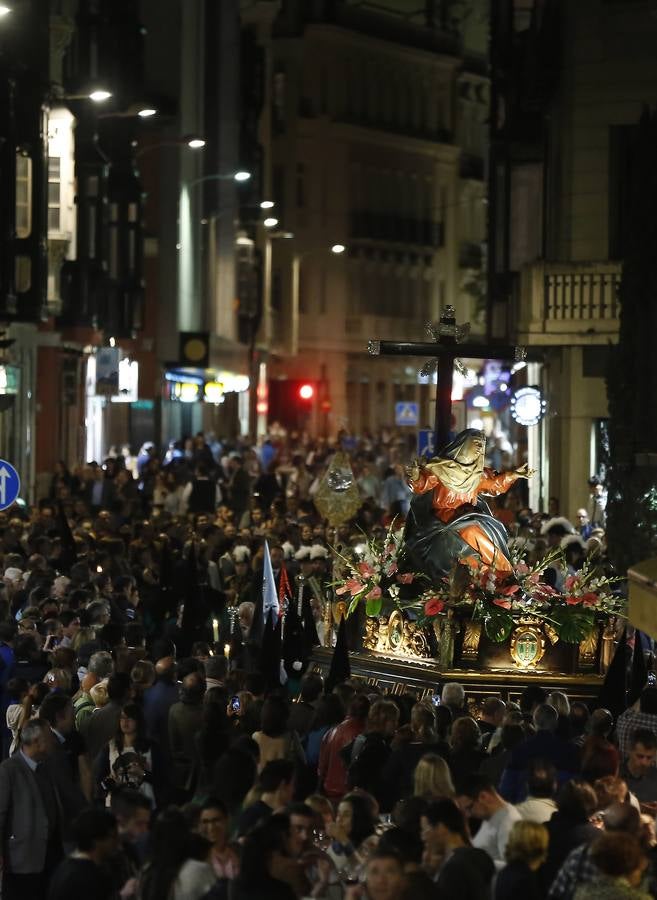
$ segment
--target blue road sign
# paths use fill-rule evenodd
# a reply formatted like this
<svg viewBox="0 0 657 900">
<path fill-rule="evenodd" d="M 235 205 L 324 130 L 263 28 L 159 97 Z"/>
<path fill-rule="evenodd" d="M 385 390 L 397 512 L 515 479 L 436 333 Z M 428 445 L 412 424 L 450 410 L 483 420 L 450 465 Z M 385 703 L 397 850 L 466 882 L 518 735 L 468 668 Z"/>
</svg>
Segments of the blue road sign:
<svg viewBox="0 0 657 900">
<path fill-rule="evenodd" d="M 12 505 L 18 496 L 20 491 L 20 478 L 15 468 L 7 461 L 0 459 L 0 510 L 6 509 Z"/>
<path fill-rule="evenodd" d="M 417 444 L 417 454 L 420 458 L 422 456 L 433 457 L 435 454 L 435 432 L 431 429 L 422 429 L 418 431 Z"/>
<path fill-rule="evenodd" d="M 397 402 L 395 405 L 395 424 L 398 426 L 410 426 L 417 427 L 419 420 L 419 412 L 418 403 L 412 402 Z"/>
</svg>

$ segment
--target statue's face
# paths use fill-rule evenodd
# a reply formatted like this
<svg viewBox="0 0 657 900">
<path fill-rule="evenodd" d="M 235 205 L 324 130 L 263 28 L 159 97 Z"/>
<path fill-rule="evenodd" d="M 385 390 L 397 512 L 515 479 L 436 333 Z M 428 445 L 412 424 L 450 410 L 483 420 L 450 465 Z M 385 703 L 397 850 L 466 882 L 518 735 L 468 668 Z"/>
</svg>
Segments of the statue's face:
<svg viewBox="0 0 657 900">
<path fill-rule="evenodd" d="M 485 452 L 485 438 L 482 433 L 481 435 L 472 435 L 467 438 L 462 448 L 458 454 L 458 459 L 465 463 L 471 463 L 478 459 Z"/>
</svg>

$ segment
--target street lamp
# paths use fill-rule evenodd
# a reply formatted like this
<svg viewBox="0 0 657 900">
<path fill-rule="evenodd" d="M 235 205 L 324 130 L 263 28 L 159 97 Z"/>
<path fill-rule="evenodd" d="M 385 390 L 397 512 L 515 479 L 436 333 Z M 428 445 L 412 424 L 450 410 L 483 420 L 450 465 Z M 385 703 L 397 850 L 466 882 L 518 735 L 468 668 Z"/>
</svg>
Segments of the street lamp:
<svg viewBox="0 0 657 900">
<path fill-rule="evenodd" d="M 149 118 L 157 114 L 157 109 L 150 107 L 144 107 L 137 112 L 137 115 L 142 118 Z"/>
<path fill-rule="evenodd" d="M 300 298 L 299 294 L 300 286 L 300 270 L 302 260 L 311 254 L 318 253 L 325 253 L 329 251 L 334 255 L 340 255 L 346 251 L 346 245 L 339 243 L 335 243 L 330 248 L 318 247 L 295 253 L 292 260 L 291 303 L 290 355 L 296 355 L 298 351 L 299 321 L 299 312 Z"/>
<path fill-rule="evenodd" d="M 279 221 L 276 217 L 268 217 L 263 220 L 263 225 L 267 228 L 272 228 L 278 225 Z"/>
<path fill-rule="evenodd" d="M 91 100 L 96 103 L 102 103 L 109 99 L 113 96 L 111 92 L 101 87 L 95 87 L 94 89 L 86 93 L 57 95 L 57 100 Z"/>
<path fill-rule="evenodd" d="M 274 201 L 270 200 L 263 200 L 260 204 L 260 208 L 264 210 L 272 209 L 275 205 Z"/>
<path fill-rule="evenodd" d="M 244 182 L 248 181 L 251 177 L 251 173 L 247 171 L 243 170 L 239 170 L 233 175 L 233 179 L 237 182 Z"/>
<path fill-rule="evenodd" d="M 186 146 L 192 149 L 201 149 L 206 146 L 206 141 L 200 137 L 192 135 L 187 135 L 179 138 L 164 140 L 153 143 L 148 143 L 140 147 L 136 151 L 134 155 L 136 159 L 148 152 L 166 146 Z M 136 141 L 132 146 L 136 145 Z"/>
<path fill-rule="evenodd" d="M 112 97 L 112 93 L 104 89 L 95 89 L 89 93 L 88 97 L 94 102 L 98 103 L 106 101 Z"/>
</svg>

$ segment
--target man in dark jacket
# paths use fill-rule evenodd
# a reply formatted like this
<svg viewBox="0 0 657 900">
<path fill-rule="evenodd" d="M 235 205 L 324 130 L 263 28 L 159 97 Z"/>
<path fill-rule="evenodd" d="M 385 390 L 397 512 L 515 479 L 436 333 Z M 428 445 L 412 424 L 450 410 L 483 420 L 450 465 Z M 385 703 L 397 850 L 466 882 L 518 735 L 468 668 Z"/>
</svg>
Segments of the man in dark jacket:
<svg viewBox="0 0 657 900">
<path fill-rule="evenodd" d="M 183 677 L 179 700 L 170 707 L 168 721 L 169 743 L 172 761 L 172 782 L 177 789 L 184 792 L 190 789 L 196 751 L 197 734 L 202 722 L 203 714 L 203 700 L 206 688 L 205 679 L 197 672 L 192 672 Z"/>
<path fill-rule="evenodd" d="M 82 897 L 97 900 L 111 900 L 115 895 L 111 878 L 104 867 L 116 851 L 118 843 L 117 824 L 114 816 L 108 810 L 91 808 L 82 812 L 73 824 L 73 832 L 75 836 L 77 849 L 75 853 L 62 862 L 55 872 L 50 885 L 48 896 L 49 900 L 75 900 Z"/>
<path fill-rule="evenodd" d="M 559 716 L 553 707 L 545 703 L 536 707 L 533 714 L 533 721 L 537 730 L 536 734 L 514 749 L 500 783 L 500 793 L 509 803 L 518 803 L 527 798 L 527 773 L 530 762 L 538 758 L 551 762 L 556 771 L 559 786 L 579 774 L 580 764 L 578 749 L 572 743 L 563 739 L 555 734 Z"/>
<path fill-rule="evenodd" d="M 425 847 L 425 857 L 431 866 L 431 859 L 441 860 L 434 876 L 439 896 L 459 898 L 459 900 L 490 900 L 492 881 L 495 869 L 492 859 L 485 851 L 472 847 L 464 814 L 452 800 L 446 799 L 431 802 L 421 816 L 422 839 Z"/>
<path fill-rule="evenodd" d="M 200 462 L 196 468 L 195 476 L 186 486 L 183 492 L 182 500 L 188 511 L 195 514 L 202 513 L 214 513 L 222 500 L 221 490 L 210 476 L 208 467 Z"/>
<path fill-rule="evenodd" d="M 0 844 L 2 856 L 2 900 L 41 900 L 45 897 L 50 875 L 62 856 L 60 803 L 50 773 L 45 765 L 52 750 L 52 737 L 50 727 L 45 720 L 34 718 L 25 725 L 21 733 L 21 746 L 18 752 L 0 765 Z"/>
</svg>

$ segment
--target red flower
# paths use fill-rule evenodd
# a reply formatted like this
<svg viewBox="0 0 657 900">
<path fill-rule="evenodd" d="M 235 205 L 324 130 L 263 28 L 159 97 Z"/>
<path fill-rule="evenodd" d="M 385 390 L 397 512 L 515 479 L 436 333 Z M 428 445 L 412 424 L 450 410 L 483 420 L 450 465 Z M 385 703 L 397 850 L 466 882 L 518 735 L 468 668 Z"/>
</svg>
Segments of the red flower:
<svg viewBox="0 0 657 900">
<path fill-rule="evenodd" d="M 396 562 L 392 562 L 387 568 L 386 570 L 386 574 L 389 578 L 390 577 L 396 573 L 398 568 Z"/>
<path fill-rule="evenodd" d="M 412 573 L 405 573 L 397 576 L 397 581 L 402 584 L 410 584 L 413 582 L 414 578 Z"/>
<path fill-rule="evenodd" d="M 510 610 L 512 606 L 512 604 L 510 600 L 502 598 L 498 598 L 491 601 L 495 604 L 505 609 Z"/>
<path fill-rule="evenodd" d="M 433 598 L 425 603 L 424 611 L 426 616 L 434 616 L 438 614 L 443 611 L 445 605 L 444 601 L 437 598 Z"/>
<path fill-rule="evenodd" d="M 372 600 L 380 598 L 382 594 L 382 589 L 378 586 L 374 586 L 366 595 L 366 600 Z"/>
<path fill-rule="evenodd" d="M 599 596 L 593 592 L 589 592 L 581 596 L 581 601 L 584 606 L 596 606 L 599 604 L 600 600 Z"/>
<path fill-rule="evenodd" d="M 362 583 L 356 579 L 348 579 L 345 584 L 336 590 L 336 595 L 341 595 L 347 593 L 354 595 L 360 592 L 364 587 Z"/>
<path fill-rule="evenodd" d="M 517 592 L 521 587 L 517 584 L 513 584 L 501 589 L 501 593 L 506 596 L 510 596 Z"/>
<path fill-rule="evenodd" d="M 374 575 L 374 570 L 367 562 L 362 562 L 358 564 L 357 568 L 360 574 L 367 577 L 368 576 Z"/>
<path fill-rule="evenodd" d="M 568 605 L 576 605 L 581 604 L 583 600 L 582 596 L 578 597 L 574 596 L 568 596 L 565 598 Z"/>
</svg>

